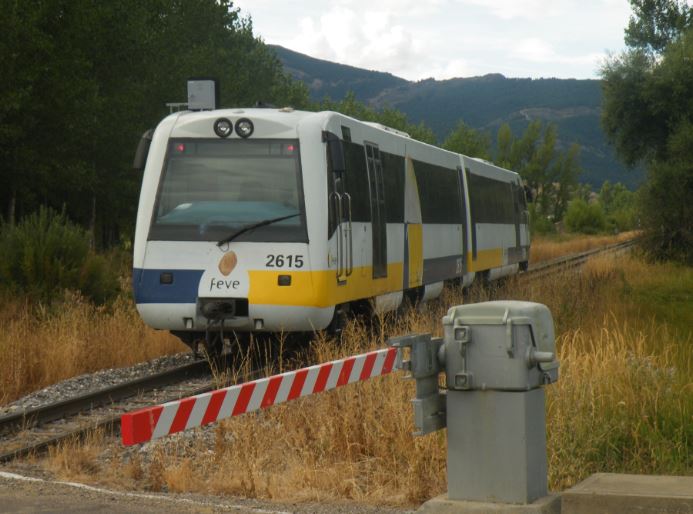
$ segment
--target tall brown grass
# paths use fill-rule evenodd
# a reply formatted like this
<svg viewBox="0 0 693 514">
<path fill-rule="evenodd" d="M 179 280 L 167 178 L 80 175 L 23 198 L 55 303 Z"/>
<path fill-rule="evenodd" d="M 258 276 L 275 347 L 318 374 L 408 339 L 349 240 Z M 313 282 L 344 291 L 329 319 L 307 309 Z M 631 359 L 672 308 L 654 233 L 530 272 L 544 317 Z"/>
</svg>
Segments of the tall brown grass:
<svg viewBox="0 0 693 514">
<path fill-rule="evenodd" d="M 0 302 L 0 404 L 11 401 L 29 392 L 37 390 L 64 379 L 110 367 L 121 367 L 148 360 L 161 355 L 184 351 L 186 347 L 167 332 L 151 330 L 143 324 L 130 300 L 124 297 L 119 298 L 111 306 L 96 307 L 76 293 L 66 293 L 64 300 L 50 305 L 32 305 L 28 300 L 5 297 Z"/>
<path fill-rule="evenodd" d="M 607 316 L 599 330 L 573 331 L 562 335 L 559 344 L 562 375 L 558 383 L 548 389 L 547 409 L 550 482 L 558 490 L 571 486 L 593 472 L 614 471 L 637 473 L 686 474 L 693 472 L 693 397 L 690 360 L 691 356 L 690 345 L 693 339 L 678 340 L 663 326 L 652 323 L 642 329 L 636 329 Z"/>
<path fill-rule="evenodd" d="M 693 474 L 693 346 L 690 291 L 693 286 L 693 270 L 672 265 L 649 264 L 629 256 L 592 258 L 581 273 L 569 273 L 535 282 L 510 281 L 495 297 L 536 301 L 550 306 L 556 326 L 561 378 L 547 389 L 547 421 L 550 485 L 555 491 L 570 486 L 595 471 L 678 474 Z M 72 442 L 52 451 L 45 463 L 52 472 L 67 478 L 116 484 L 126 488 L 239 495 L 289 501 L 355 500 L 383 504 L 411 505 L 445 491 L 445 430 L 420 438 L 411 437 L 413 384 L 398 373 L 223 422 L 205 430 L 190 431 L 149 444 L 146 451 L 125 449 L 99 433 L 84 443 Z M 95 308 L 77 296 L 67 296 L 66 301 L 52 306 L 36 307 L 12 298 L 0 302 L 0 386 L 5 401 L 63 378 L 110 366 L 121 366 L 185 348 L 170 335 L 145 328 L 128 299 L 121 299 L 109 307 Z M 415 332 L 441 333 L 440 319 L 449 307 L 463 302 L 460 290 L 446 289 L 441 300 L 396 316 L 386 316 L 373 325 L 351 320 L 341 343 L 320 335 L 306 350 L 310 362 L 321 362 L 384 346 L 388 337 Z M 469 301 L 489 300 L 488 290 L 474 290 Z"/>
<path fill-rule="evenodd" d="M 693 342 L 690 327 L 679 331 L 651 314 L 648 302 L 640 304 L 632 293 L 667 279 L 657 274 L 664 269 L 624 256 L 593 260 L 581 274 L 571 273 L 537 283 L 513 282 L 497 293 L 498 297 L 538 301 L 548 305 L 554 315 L 561 372 L 560 380 L 547 388 L 547 419 L 550 486 L 554 491 L 569 487 L 595 471 L 641 473 L 686 474 L 693 473 Z M 119 466 L 103 466 L 99 476 L 124 487 L 234 495 L 289 501 L 354 500 L 382 504 L 412 505 L 445 491 L 445 431 L 414 439 L 411 400 L 415 385 L 397 373 L 219 423 L 214 428 L 183 433 L 150 444 L 146 452 L 109 447 L 106 451 Z M 413 332 L 441 333 L 440 319 L 449 306 L 462 302 L 457 290 L 447 289 L 442 300 L 397 317 L 389 316 L 371 328 L 356 320 L 350 323 L 341 344 L 320 335 L 307 351 L 313 363 L 326 361 L 385 345 L 386 337 Z M 693 272 L 679 269 L 678 278 L 693 283 Z M 488 300 L 488 293 L 481 290 L 474 291 L 472 301 Z"/>
<path fill-rule="evenodd" d="M 553 259 L 559 257 L 576 253 L 582 252 L 631 239 L 637 236 L 637 231 L 620 233 L 616 235 L 602 235 L 592 236 L 578 235 L 544 236 L 533 236 L 531 244 L 530 257 L 530 263 L 536 263 Z"/>
<path fill-rule="evenodd" d="M 111 306 L 95 307 L 76 293 L 66 293 L 64 299 L 49 305 L 36 305 L 25 299 L 0 294 L 0 406 L 23 395 L 64 379 L 106 368 L 127 366 L 159 356 L 187 350 L 185 346 L 167 332 L 151 330 L 142 323 L 130 299 L 124 293 Z M 533 261 L 563 255 L 630 238 L 633 234 L 622 234 L 614 237 L 594 236 L 571 238 L 562 241 L 539 239 L 533 241 L 531 256 Z M 120 267 L 123 274 L 128 273 L 127 259 L 121 259 Z M 128 280 L 123 278 L 123 291 L 128 289 Z"/>
</svg>

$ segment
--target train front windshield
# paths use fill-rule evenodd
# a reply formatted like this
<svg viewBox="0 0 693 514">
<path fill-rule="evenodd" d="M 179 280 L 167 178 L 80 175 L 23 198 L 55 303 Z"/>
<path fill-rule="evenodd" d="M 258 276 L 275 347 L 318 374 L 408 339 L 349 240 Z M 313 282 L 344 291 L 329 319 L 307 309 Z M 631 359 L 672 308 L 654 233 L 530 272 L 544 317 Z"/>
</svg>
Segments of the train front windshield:
<svg viewBox="0 0 693 514">
<path fill-rule="evenodd" d="M 208 139 L 171 139 L 169 144 L 163 177 L 158 192 L 153 222 L 149 234 L 149 240 L 188 241 L 218 241 L 256 223 L 281 218 L 286 218 L 247 231 L 233 239 L 242 241 L 307 242 L 301 179 L 298 140 L 230 140 Z"/>
</svg>

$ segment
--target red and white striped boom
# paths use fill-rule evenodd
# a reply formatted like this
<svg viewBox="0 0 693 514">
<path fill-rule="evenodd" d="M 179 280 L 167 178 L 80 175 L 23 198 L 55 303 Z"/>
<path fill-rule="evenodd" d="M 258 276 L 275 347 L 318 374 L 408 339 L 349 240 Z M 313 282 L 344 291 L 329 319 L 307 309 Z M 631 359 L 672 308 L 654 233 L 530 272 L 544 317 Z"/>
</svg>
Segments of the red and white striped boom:
<svg viewBox="0 0 693 514">
<path fill-rule="evenodd" d="M 333 389 L 352 383 L 387 374 L 392 371 L 397 352 L 397 348 L 389 348 L 313 366 L 245 383 L 139 410 L 121 415 L 121 432 L 123 445 L 142 443 L 191 428 L 197 427 L 230 417 L 254 411 L 298 398 Z"/>
</svg>

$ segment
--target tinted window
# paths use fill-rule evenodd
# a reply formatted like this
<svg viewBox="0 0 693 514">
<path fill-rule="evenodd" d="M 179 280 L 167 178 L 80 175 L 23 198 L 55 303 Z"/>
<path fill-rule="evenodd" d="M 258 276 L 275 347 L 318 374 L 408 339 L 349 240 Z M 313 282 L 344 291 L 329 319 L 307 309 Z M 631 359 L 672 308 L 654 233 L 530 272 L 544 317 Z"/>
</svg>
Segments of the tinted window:
<svg viewBox="0 0 693 514">
<path fill-rule="evenodd" d="M 458 171 L 415 160 L 413 164 L 420 198 L 422 218 L 423 223 L 463 223 L 463 218 L 461 208 L 462 202 L 460 198 L 460 191 L 458 183 Z"/>
<path fill-rule="evenodd" d="M 344 142 L 346 169 L 346 191 L 351 195 L 352 205 L 352 220 L 362 222 L 371 222 L 371 217 L 369 195 L 368 175 L 367 173 L 365 152 L 363 146 L 355 143 Z"/>
<path fill-rule="evenodd" d="M 511 183 L 504 182 L 471 173 L 467 173 L 470 201 L 471 214 L 473 223 L 504 223 L 511 224 L 515 223 L 514 202 L 512 187 Z"/>
<path fill-rule="evenodd" d="M 370 193 L 366 159 L 367 149 L 362 145 L 344 139 L 343 144 L 346 168 L 346 173 L 339 179 L 345 181 L 345 190 L 351 196 L 352 222 L 371 222 L 371 206 L 369 198 Z M 379 152 L 383 170 L 384 191 L 387 197 L 385 208 L 385 221 L 388 223 L 403 222 L 404 216 L 404 157 L 384 152 Z M 335 217 L 332 208 L 330 209 L 329 234 L 331 235 L 336 227 Z M 329 193 L 334 192 L 334 185 L 329 181 Z M 343 135 L 348 131 L 348 127 L 342 127 Z"/>
<path fill-rule="evenodd" d="M 384 175 L 384 185 L 387 197 L 385 218 L 387 223 L 401 223 L 404 219 L 404 157 L 380 151 L 380 154 L 382 162 Z"/>
<path fill-rule="evenodd" d="M 383 164 L 379 148 L 373 144 L 365 143 L 366 151 L 369 180 L 371 211 L 372 225 L 372 235 L 373 263 L 372 272 L 373 278 L 379 278 L 387 276 L 387 268 L 386 211 L 386 193 L 383 175 Z"/>
<path fill-rule="evenodd" d="M 246 226 L 261 221 L 304 212 L 300 173 L 298 140 L 238 140 L 170 139 L 163 178 L 159 188 L 152 226 L 148 237 L 155 240 L 184 240 L 217 241 Z M 238 241 L 307 241 L 304 216 L 300 215 L 248 231 L 239 237 Z"/>
</svg>

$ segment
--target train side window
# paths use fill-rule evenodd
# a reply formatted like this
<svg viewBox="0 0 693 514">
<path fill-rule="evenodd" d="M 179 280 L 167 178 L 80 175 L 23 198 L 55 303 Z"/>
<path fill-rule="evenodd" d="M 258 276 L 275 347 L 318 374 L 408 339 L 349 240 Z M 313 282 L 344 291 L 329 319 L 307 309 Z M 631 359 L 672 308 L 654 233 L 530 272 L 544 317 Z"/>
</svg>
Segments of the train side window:
<svg viewBox="0 0 693 514">
<path fill-rule="evenodd" d="M 372 144 L 365 143 L 367 164 L 369 181 L 369 187 L 371 208 L 373 263 L 373 278 L 387 277 L 387 245 L 385 199 L 385 195 L 383 175 L 383 165 L 378 147 Z"/>
<path fill-rule="evenodd" d="M 423 223 L 438 223 L 442 224 L 449 223 L 462 223 L 463 218 L 457 169 L 451 169 L 417 160 L 413 160 L 414 168 L 420 198 L 422 219 Z"/>
<path fill-rule="evenodd" d="M 352 217 L 353 222 L 371 222 L 368 176 L 366 166 L 365 152 L 363 146 L 352 142 L 350 143 L 345 143 L 345 157 L 347 170 L 346 175 L 347 184 L 345 190 L 351 195 Z"/>
<path fill-rule="evenodd" d="M 469 193 L 473 223 L 499 223 L 510 224 L 514 223 L 515 215 L 515 210 L 514 208 L 515 200 L 510 183 L 493 179 L 473 173 L 469 173 L 468 178 Z"/>
<path fill-rule="evenodd" d="M 405 178 L 404 157 L 386 152 L 380 151 L 380 156 L 382 161 L 383 173 L 384 189 L 387 193 L 387 197 L 385 217 L 387 223 L 401 223 L 404 219 L 404 184 Z"/>
<path fill-rule="evenodd" d="M 352 141 L 351 137 L 350 128 L 345 126 L 341 126 L 342 135 L 342 139 L 346 142 L 348 143 Z"/>
<path fill-rule="evenodd" d="M 522 210 L 527 210 L 527 201 L 525 193 L 525 190 L 523 185 L 521 181 L 517 185 L 517 194 L 519 198 L 519 202 Z"/>
</svg>

